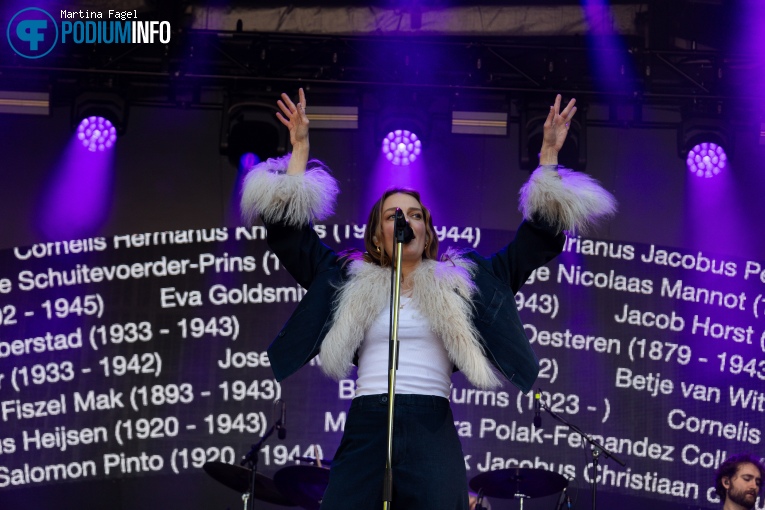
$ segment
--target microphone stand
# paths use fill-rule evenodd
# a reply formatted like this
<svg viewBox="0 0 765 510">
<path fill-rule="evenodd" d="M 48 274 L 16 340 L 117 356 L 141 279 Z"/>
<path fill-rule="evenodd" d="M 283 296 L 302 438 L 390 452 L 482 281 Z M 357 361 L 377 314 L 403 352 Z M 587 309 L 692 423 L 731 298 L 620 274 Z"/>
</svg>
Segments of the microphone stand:
<svg viewBox="0 0 765 510">
<path fill-rule="evenodd" d="M 388 388 L 387 453 L 383 490 L 383 510 L 389 510 L 392 502 L 393 485 L 392 472 L 393 437 L 394 411 L 395 388 L 399 357 L 398 327 L 401 281 L 402 277 L 401 266 L 403 245 L 406 241 L 405 234 L 407 225 L 401 209 L 396 208 L 394 248 L 395 263 L 392 267 L 391 321 L 389 339 Z"/>
<path fill-rule="evenodd" d="M 605 457 L 612 459 L 623 467 L 627 464 L 621 460 L 603 446 L 586 434 L 578 427 L 552 411 L 548 405 L 541 398 L 538 400 L 545 411 L 556 420 L 562 423 L 572 430 L 576 432 L 591 445 L 592 457 L 592 471 L 593 473 L 591 483 L 592 504 L 591 506 L 592 510 L 596 510 L 597 474 L 598 461 L 601 451 Z"/>
<path fill-rule="evenodd" d="M 250 471 L 249 492 L 244 494 L 242 498 L 244 501 L 244 510 L 253 510 L 255 501 L 256 478 L 258 459 L 258 454 L 264 444 L 274 431 L 281 427 L 281 418 L 274 423 L 257 443 L 253 444 L 247 454 L 243 455 L 240 465 L 247 467 Z"/>
</svg>

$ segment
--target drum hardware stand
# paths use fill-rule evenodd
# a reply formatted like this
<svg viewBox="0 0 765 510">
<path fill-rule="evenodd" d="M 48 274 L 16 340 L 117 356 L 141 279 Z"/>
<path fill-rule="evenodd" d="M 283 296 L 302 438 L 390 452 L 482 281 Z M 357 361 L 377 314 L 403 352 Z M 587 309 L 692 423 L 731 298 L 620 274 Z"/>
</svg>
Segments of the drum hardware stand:
<svg viewBox="0 0 765 510">
<path fill-rule="evenodd" d="M 627 464 L 621 460 L 591 437 L 584 433 L 580 428 L 553 412 L 549 406 L 540 398 L 537 399 L 543 409 L 556 420 L 562 423 L 572 430 L 576 432 L 591 445 L 592 457 L 592 476 L 591 480 L 592 510 L 596 510 L 596 494 L 597 490 L 598 462 L 601 451 L 605 458 L 611 458 L 624 468 Z M 521 509 L 522 507 L 522 499 L 521 501 Z"/>
<path fill-rule="evenodd" d="M 401 284 L 402 275 L 401 268 L 403 246 L 414 238 L 413 232 L 407 223 L 401 210 L 397 208 L 395 213 L 394 250 L 395 264 L 392 268 L 391 314 L 388 373 L 388 396 L 387 446 L 385 474 L 383 484 L 383 510 L 390 510 L 393 492 L 392 467 L 393 443 L 394 408 L 396 373 L 398 367 L 399 355 L 398 326 Z"/>
<path fill-rule="evenodd" d="M 283 438 L 281 433 L 282 427 L 282 421 L 279 417 L 257 443 L 253 444 L 250 449 L 242 458 L 240 465 L 248 468 L 250 472 L 249 491 L 242 494 L 242 498 L 244 505 L 244 510 L 254 510 L 256 482 L 256 476 L 258 461 L 258 454 L 262 447 L 275 430 L 280 430 L 280 439 Z M 284 402 L 277 401 L 273 404 L 280 402 L 281 406 L 284 406 Z"/>
</svg>

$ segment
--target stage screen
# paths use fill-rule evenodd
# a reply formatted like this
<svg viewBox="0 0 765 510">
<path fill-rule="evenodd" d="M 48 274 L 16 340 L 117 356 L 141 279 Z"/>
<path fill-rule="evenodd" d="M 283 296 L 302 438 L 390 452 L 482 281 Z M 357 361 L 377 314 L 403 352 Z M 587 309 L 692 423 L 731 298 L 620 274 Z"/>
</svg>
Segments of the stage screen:
<svg viewBox="0 0 765 510">
<path fill-rule="evenodd" d="M 322 374 L 318 357 L 282 383 L 275 380 L 265 351 L 304 294 L 268 248 L 263 226 L 140 233 L 37 244 L 0 251 L 0 502 L 4 508 L 35 508 L 55 497 L 72 499 L 87 493 L 77 508 L 137 508 L 150 499 L 179 507 L 236 508 L 242 505 L 237 492 L 204 474 L 203 467 L 208 461 L 236 465 L 256 445 L 258 471 L 269 478 L 288 466 L 308 464 L 301 457 L 333 458 L 355 388 L 352 376 L 337 383 Z M 533 274 L 515 298 L 542 369 L 535 389 L 555 416 L 542 410 L 540 427 L 534 426 L 535 393 L 523 394 L 509 383 L 494 391 L 478 391 L 456 372 L 450 397 L 470 479 L 489 471 L 515 467 L 545 469 L 565 476 L 574 505 L 590 505 L 593 454 L 578 429 L 612 453 L 597 457 L 597 502 L 609 505 L 621 501 L 658 507 L 719 508 L 713 489 L 714 470 L 730 453 L 762 451 L 765 366 L 765 262 L 653 245 L 569 236 L 563 254 Z M 490 254 L 512 239 L 513 233 L 462 225 L 437 225 L 441 244 Z M 314 229 L 331 247 L 362 247 L 363 224 L 319 223 Z M 554 507 L 557 495 L 526 501 L 528 508 Z M 283 440 L 276 433 L 259 443 L 274 423 L 284 414 Z M 492 508 L 516 508 L 516 501 L 493 499 Z M 257 501 L 258 508 L 278 508 L 270 503 Z M 382 467 L 386 459 L 369 459 Z"/>
</svg>

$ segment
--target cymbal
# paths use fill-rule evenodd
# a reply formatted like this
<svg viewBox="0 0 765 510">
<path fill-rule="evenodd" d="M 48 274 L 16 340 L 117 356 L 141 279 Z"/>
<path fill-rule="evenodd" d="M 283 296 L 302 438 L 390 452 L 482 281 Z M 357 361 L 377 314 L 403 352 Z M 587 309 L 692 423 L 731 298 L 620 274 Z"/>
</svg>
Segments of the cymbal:
<svg viewBox="0 0 765 510">
<path fill-rule="evenodd" d="M 293 465 L 282 468 L 274 474 L 274 483 L 280 492 L 289 496 L 298 506 L 310 510 L 318 510 L 329 481 L 330 469 L 309 465 Z"/>
<path fill-rule="evenodd" d="M 294 457 L 294 460 L 297 461 L 304 462 L 309 464 L 321 467 L 327 467 L 331 465 L 333 459 L 318 459 L 311 457 Z"/>
<path fill-rule="evenodd" d="M 221 462 L 208 462 L 203 465 L 204 471 L 214 479 L 226 486 L 240 493 L 247 493 L 250 489 L 250 479 L 252 471 L 246 468 Z M 254 498 L 263 501 L 284 506 L 296 506 L 291 500 L 279 492 L 271 478 L 256 472 L 255 475 L 255 483 Z"/>
<path fill-rule="evenodd" d="M 523 468 L 511 468 L 486 472 L 478 475 L 471 479 L 469 485 L 475 491 L 483 490 L 483 494 L 493 497 L 502 498 L 533 498 L 546 496 L 561 491 L 568 483 L 565 477 L 557 473 L 541 469 Z"/>
</svg>

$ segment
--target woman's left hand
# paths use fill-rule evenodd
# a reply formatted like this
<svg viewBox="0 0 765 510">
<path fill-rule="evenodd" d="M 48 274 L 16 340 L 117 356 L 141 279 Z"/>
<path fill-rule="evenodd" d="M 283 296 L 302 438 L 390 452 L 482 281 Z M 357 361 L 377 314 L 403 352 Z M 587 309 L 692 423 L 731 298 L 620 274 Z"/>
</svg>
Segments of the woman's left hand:
<svg viewBox="0 0 765 510">
<path fill-rule="evenodd" d="M 544 124 L 542 151 L 544 154 L 545 150 L 554 150 L 556 153 L 560 151 L 564 143 L 570 128 L 570 124 L 577 110 L 575 105 L 576 100 L 572 98 L 562 112 L 560 109 L 562 98 L 559 93 L 556 97 L 554 105 L 550 107 L 550 111 Z"/>
</svg>

